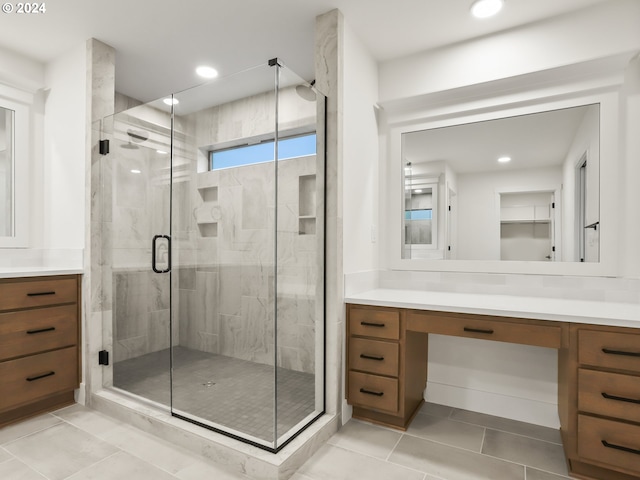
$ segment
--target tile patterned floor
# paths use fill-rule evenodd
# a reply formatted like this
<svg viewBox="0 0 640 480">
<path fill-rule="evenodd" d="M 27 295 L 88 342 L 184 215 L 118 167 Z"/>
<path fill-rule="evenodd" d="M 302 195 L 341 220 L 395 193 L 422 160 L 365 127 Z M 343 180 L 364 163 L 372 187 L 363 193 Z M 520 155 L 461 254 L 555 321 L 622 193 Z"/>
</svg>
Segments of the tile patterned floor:
<svg viewBox="0 0 640 480">
<path fill-rule="evenodd" d="M 353 420 L 346 425 L 294 474 L 292 480 L 561 480 L 568 478 L 557 430 L 427 403 L 406 433 Z M 75 405 L 0 429 L 0 480 L 106 480 L 127 478 L 138 480 L 245 480 L 249 477 L 228 470 L 181 448 L 79 405 Z"/>
<path fill-rule="evenodd" d="M 270 442 L 274 440 L 274 411 L 275 399 L 274 376 L 277 372 L 277 435 L 281 436 L 309 415 L 315 412 L 315 377 L 311 374 L 280 368 L 275 373 L 273 367 L 267 365 L 180 347 L 174 347 L 173 400 L 174 409 L 216 423 Z M 169 360 L 169 349 L 114 363 L 114 386 L 168 406 L 170 397 Z"/>
</svg>

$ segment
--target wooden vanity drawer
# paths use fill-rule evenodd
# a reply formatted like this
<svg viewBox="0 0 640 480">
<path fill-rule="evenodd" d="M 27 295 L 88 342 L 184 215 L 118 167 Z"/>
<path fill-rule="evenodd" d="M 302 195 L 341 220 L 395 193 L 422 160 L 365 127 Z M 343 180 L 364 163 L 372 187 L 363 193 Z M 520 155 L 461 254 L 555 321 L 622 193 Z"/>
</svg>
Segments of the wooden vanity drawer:
<svg viewBox="0 0 640 480">
<path fill-rule="evenodd" d="M 413 331 L 490 340 L 560 349 L 562 340 L 562 329 L 558 326 L 532 324 L 525 321 L 521 323 L 494 320 L 469 316 L 465 317 L 461 314 L 448 314 L 436 312 L 409 312 L 407 316 L 407 329 Z"/>
<path fill-rule="evenodd" d="M 640 334 L 628 333 L 607 332 L 594 330 L 581 329 L 578 334 L 578 359 L 580 364 L 608 368 L 626 370 L 640 374 Z"/>
<path fill-rule="evenodd" d="M 398 412 L 398 381 L 397 379 L 355 372 L 349 372 L 349 403 L 355 406 L 363 407 L 393 413 Z"/>
<path fill-rule="evenodd" d="M 396 343 L 365 339 L 357 338 L 351 338 L 349 341 L 349 368 L 353 369 L 381 375 L 394 376 L 398 376 L 399 354 L 399 345 Z"/>
<path fill-rule="evenodd" d="M 382 310 L 367 308 L 355 308 L 351 307 L 349 315 L 349 322 L 350 334 L 354 335 L 397 340 L 400 335 L 400 312 L 396 310 Z"/>
<path fill-rule="evenodd" d="M 636 474 L 640 474 L 640 426 L 582 415 L 578 415 L 578 455 L 583 458 L 623 469 Z"/>
<path fill-rule="evenodd" d="M 0 360 L 4 360 L 69 346 L 77 345 L 77 305 L 65 305 L 60 306 L 0 314 Z"/>
<path fill-rule="evenodd" d="M 628 375 L 582 369 L 578 371 L 578 407 L 580 411 L 602 415 L 640 423 L 640 377 Z"/>
<path fill-rule="evenodd" d="M 77 282 L 75 277 L 70 278 L 54 278 L 5 282 L 0 283 L 0 311 L 27 308 L 73 303 L 77 302 Z"/>
<path fill-rule="evenodd" d="M 56 393 L 72 390 L 78 386 L 77 352 L 76 346 L 0 363 L 0 411 L 10 409 Z"/>
</svg>

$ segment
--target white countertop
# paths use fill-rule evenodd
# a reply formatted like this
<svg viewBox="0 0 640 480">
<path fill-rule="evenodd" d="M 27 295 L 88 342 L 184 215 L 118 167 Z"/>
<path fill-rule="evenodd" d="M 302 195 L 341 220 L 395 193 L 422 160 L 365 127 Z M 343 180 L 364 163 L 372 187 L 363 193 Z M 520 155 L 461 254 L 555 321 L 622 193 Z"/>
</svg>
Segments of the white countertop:
<svg viewBox="0 0 640 480">
<path fill-rule="evenodd" d="M 0 267 L 0 278 L 4 279 L 9 278 L 31 277 L 60 275 L 79 274 L 84 273 L 82 268 L 47 267 Z"/>
<path fill-rule="evenodd" d="M 444 292 L 429 292 L 413 290 L 391 289 L 376 289 L 345 297 L 345 303 L 379 306 L 489 315 L 605 325 L 640 328 L 640 304 L 607 302 L 500 295 L 475 294 Z"/>
</svg>

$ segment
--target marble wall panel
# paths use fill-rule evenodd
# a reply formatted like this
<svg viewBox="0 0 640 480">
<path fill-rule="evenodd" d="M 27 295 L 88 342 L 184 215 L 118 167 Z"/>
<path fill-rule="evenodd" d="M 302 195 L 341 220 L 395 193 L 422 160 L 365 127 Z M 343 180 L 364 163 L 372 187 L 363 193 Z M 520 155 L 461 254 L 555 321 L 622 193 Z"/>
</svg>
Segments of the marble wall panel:
<svg viewBox="0 0 640 480">
<path fill-rule="evenodd" d="M 169 348 L 170 346 L 170 311 L 167 309 L 163 310 L 155 311 L 149 313 L 148 338 L 148 349 L 147 353 L 153 352 Z"/>
<path fill-rule="evenodd" d="M 242 304 L 242 290 L 241 286 L 242 272 L 240 266 L 229 266 L 225 265 L 219 267 L 219 294 L 218 301 L 220 314 L 237 316 L 241 314 Z"/>
<path fill-rule="evenodd" d="M 144 272 L 128 272 L 114 274 L 114 299 L 115 337 L 118 341 L 141 336 L 147 334 L 148 324 L 148 309 L 149 287 L 148 273 Z"/>
<path fill-rule="evenodd" d="M 196 292 L 193 290 L 178 290 L 177 294 L 178 298 L 178 308 L 174 319 L 177 319 L 179 326 L 179 344 L 184 346 L 195 345 L 197 342 L 197 332 L 193 320 L 195 318 L 196 304 Z"/>
<path fill-rule="evenodd" d="M 114 192 L 115 198 L 115 206 L 120 208 L 124 207 L 135 208 L 144 208 L 147 204 L 147 197 L 148 173 L 145 159 L 140 155 L 132 156 L 120 154 L 119 150 L 113 155 L 117 155 L 115 165 L 115 188 Z M 141 173 L 135 173 L 130 170 L 137 171 Z M 138 150 L 133 150 L 133 152 L 138 152 Z M 117 146 L 112 147 L 117 149 Z"/>
<path fill-rule="evenodd" d="M 168 274 L 160 274 L 150 271 L 147 272 L 149 279 L 149 286 L 148 309 L 151 312 L 166 310 L 168 311 L 170 302 L 170 278 Z"/>
</svg>

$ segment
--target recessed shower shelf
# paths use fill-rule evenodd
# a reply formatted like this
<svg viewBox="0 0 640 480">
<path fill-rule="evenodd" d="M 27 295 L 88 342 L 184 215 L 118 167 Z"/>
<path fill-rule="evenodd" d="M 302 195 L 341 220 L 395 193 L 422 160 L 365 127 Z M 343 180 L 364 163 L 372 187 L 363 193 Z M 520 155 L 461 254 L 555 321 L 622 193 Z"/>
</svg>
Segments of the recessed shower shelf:
<svg viewBox="0 0 640 480">
<path fill-rule="evenodd" d="M 299 235 L 316 235 L 316 217 L 299 217 Z"/>
<path fill-rule="evenodd" d="M 202 223 L 198 223 L 198 227 L 201 237 L 207 238 L 216 237 L 218 236 L 218 224 L 213 222 L 204 222 Z"/>
<path fill-rule="evenodd" d="M 202 187 L 198 189 L 199 193 L 204 202 L 218 202 L 218 187 Z"/>
</svg>

